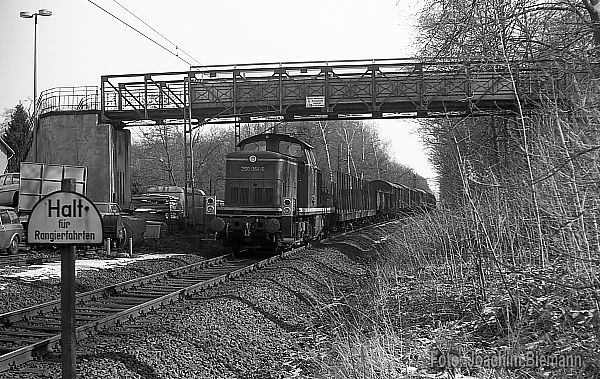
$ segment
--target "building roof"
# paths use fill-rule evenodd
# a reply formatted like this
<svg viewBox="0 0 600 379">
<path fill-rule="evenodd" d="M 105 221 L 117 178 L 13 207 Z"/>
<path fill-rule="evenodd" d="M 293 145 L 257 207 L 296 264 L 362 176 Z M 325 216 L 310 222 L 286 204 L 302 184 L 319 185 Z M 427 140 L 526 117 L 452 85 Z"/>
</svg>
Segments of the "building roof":
<svg viewBox="0 0 600 379">
<path fill-rule="evenodd" d="M 7 159 L 9 159 L 13 157 L 15 153 L 11 147 L 0 137 L 0 146 L 1 146 L 6 150 L 7 154 Z"/>
</svg>

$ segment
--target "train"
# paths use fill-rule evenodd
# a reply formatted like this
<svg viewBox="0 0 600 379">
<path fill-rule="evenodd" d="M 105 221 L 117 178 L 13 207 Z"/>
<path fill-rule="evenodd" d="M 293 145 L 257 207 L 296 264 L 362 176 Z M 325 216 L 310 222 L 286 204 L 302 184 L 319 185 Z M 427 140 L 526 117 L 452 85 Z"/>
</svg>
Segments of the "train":
<svg viewBox="0 0 600 379">
<path fill-rule="evenodd" d="M 342 230 L 377 221 L 419 212 L 425 212 L 435 208 L 436 200 L 432 193 L 383 180 L 366 180 L 341 172 L 336 172 L 328 186 L 324 185 L 322 173 L 317 165 L 313 147 L 297 138 L 285 134 L 265 133 L 252 136 L 239 142 L 237 150 L 227 154 L 224 201 L 223 206 L 217 206 L 217 199 L 213 196 L 207 196 L 205 206 L 207 230 L 235 252 L 245 248 L 264 248 L 275 252 L 292 246 L 304 244 L 322 237 L 333 231 Z"/>
</svg>

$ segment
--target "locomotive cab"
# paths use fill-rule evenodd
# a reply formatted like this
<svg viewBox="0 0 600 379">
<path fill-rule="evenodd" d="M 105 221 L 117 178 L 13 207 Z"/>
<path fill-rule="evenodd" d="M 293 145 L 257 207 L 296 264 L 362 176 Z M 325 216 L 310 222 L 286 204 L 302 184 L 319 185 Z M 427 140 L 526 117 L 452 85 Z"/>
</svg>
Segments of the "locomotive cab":
<svg viewBox="0 0 600 379">
<path fill-rule="evenodd" d="M 217 217 L 224 221 L 215 223 L 222 230 L 216 230 L 225 242 L 229 243 L 235 250 L 247 246 L 266 246 L 274 248 L 284 245 L 290 245 L 314 237 L 316 232 L 322 230 L 323 222 L 310 213 L 320 205 L 321 174 L 318 169 L 311 146 L 291 136 L 279 134 L 260 134 L 241 141 L 238 145 L 239 150 L 228 154 L 226 158 L 225 205 L 219 208 Z"/>
</svg>

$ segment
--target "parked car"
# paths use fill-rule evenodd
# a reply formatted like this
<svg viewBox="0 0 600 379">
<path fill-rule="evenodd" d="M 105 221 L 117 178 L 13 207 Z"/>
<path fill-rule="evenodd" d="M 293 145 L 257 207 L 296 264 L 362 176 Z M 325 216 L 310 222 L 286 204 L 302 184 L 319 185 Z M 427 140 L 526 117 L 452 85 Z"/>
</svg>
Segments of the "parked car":
<svg viewBox="0 0 600 379">
<path fill-rule="evenodd" d="M 20 173 L 7 173 L 0 176 L 0 205 L 5 205 L 15 207 L 18 205 L 19 188 L 20 178 Z"/>
<path fill-rule="evenodd" d="M 9 254 L 16 254 L 18 251 L 20 242 L 24 240 L 25 231 L 14 208 L 6 206 L 0 206 L 0 248 Z"/>
<path fill-rule="evenodd" d="M 95 204 L 99 211 L 102 218 L 104 239 L 109 238 L 116 243 L 118 247 L 122 247 L 126 241 L 125 230 L 120 207 L 115 203 L 96 202 Z"/>
<path fill-rule="evenodd" d="M 141 242 L 146 229 L 145 219 L 142 217 L 136 217 L 122 210 L 120 206 L 116 203 L 106 202 L 94 202 L 99 211 L 103 219 L 104 237 L 113 239 L 117 247 L 122 248 L 126 247 L 131 237 L 135 246 Z"/>
</svg>

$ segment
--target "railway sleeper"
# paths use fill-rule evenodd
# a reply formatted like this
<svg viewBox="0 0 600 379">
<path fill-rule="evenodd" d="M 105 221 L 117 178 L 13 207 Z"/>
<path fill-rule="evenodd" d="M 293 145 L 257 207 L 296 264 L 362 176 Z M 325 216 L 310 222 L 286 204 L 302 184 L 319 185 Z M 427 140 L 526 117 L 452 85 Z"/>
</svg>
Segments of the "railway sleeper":
<svg viewBox="0 0 600 379">
<path fill-rule="evenodd" d="M 61 317 L 59 314 L 58 316 L 44 317 L 39 317 L 33 318 L 29 320 L 29 323 L 33 325 L 58 325 L 59 329 L 61 324 L 60 319 L 61 321 Z"/>
<path fill-rule="evenodd" d="M 131 304 L 130 308 L 131 307 L 140 304 L 144 302 L 144 300 L 137 296 L 133 295 L 132 296 L 132 292 L 128 292 L 108 299 L 106 300 L 111 302 L 109 304 L 115 303 L 124 304 Z"/>
<path fill-rule="evenodd" d="M 108 313 L 115 313 L 114 309 L 110 309 L 95 307 L 86 307 L 84 308 L 76 308 L 76 313 L 79 314 L 83 314 L 87 315 L 88 313 L 91 314 L 95 314 L 99 315 L 102 314 L 106 315 Z"/>
<path fill-rule="evenodd" d="M 153 292 L 146 291 L 142 292 L 132 292 L 127 294 L 133 296 L 134 296 L 140 299 L 154 299 L 162 296 L 166 294 L 168 294 L 168 292 Z"/>
<path fill-rule="evenodd" d="M 4 336 L 0 337 L 0 344 L 6 344 L 13 343 L 18 344 L 22 343 L 29 344 L 33 344 L 38 342 L 42 339 L 38 338 L 25 338 L 19 337 L 13 336 L 15 337 L 10 338 L 10 336 Z"/>
<path fill-rule="evenodd" d="M 82 321 L 91 322 L 96 321 L 100 319 L 104 318 L 110 315 L 111 314 L 102 314 L 88 315 L 76 314 L 76 321 Z"/>
<path fill-rule="evenodd" d="M 119 303 L 115 302 L 111 303 L 107 303 L 99 304 L 103 307 L 108 310 L 108 309 L 125 310 L 130 308 L 136 305 L 141 304 L 140 299 L 137 299 L 138 301 L 134 303 Z"/>
<path fill-rule="evenodd" d="M 3 330 L 1 335 L 8 336 L 12 336 L 26 338 L 33 338 L 44 339 L 52 337 L 55 334 L 47 333 L 35 333 L 27 331 L 7 331 Z"/>
<path fill-rule="evenodd" d="M 186 287 L 172 285 L 174 286 L 155 286 L 157 285 L 146 288 L 148 291 L 159 292 L 171 293 L 179 290 Z"/>
<path fill-rule="evenodd" d="M 52 333 L 54 335 L 60 333 L 60 326 L 55 328 L 55 327 L 42 326 L 35 324 L 31 324 L 33 325 L 22 325 L 14 326 L 21 329 L 33 330 L 36 331 Z"/>
<path fill-rule="evenodd" d="M 172 280 L 168 282 L 173 284 L 173 286 L 186 287 L 197 283 L 198 281 L 194 279 L 191 279 L 187 280 Z"/>
</svg>

